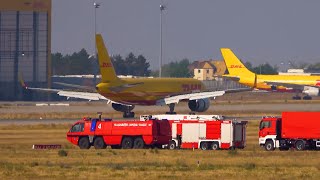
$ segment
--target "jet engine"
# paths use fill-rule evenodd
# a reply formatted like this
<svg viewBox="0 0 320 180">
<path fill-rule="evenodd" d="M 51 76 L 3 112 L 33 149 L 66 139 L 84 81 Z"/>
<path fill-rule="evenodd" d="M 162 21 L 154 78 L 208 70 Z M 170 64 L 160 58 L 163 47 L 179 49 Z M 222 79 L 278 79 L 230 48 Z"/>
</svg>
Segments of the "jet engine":
<svg viewBox="0 0 320 180">
<path fill-rule="evenodd" d="M 123 104 L 112 103 L 112 107 L 114 110 L 122 112 L 131 111 L 135 108 L 134 107 L 133 105 L 131 106 L 121 105 Z"/>
<path fill-rule="evenodd" d="M 303 92 L 303 93 L 308 95 L 311 96 L 320 96 L 319 88 L 307 86 L 305 86 Z"/>
<path fill-rule="evenodd" d="M 191 100 L 189 100 L 188 105 L 190 110 L 192 111 L 199 112 L 203 112 L 207 110 L 209 108 L 210 104 L 210 100 L 207 98 L 203 99 Z"/>
</svg>

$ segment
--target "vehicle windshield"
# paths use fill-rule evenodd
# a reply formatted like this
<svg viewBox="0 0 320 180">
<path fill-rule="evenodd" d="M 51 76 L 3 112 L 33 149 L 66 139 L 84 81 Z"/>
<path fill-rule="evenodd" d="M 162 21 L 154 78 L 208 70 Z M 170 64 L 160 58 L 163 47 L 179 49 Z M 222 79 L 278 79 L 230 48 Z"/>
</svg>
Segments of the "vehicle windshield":
<svg viewBox="0 0 320 180">
<path fill-rule="evenodd" d="M 271 122 L 269 121 L 261 121 L 260 126 L 260 130 L 266 128 L 270 128 L 271 126 Z"/>
<path fill-rule="evenodd" d="M 80 124 L 75 124 L 70 130 L 70 132 L 83 132 L 84 130 L 84 123 L 78 123 Z"/>
</svg>

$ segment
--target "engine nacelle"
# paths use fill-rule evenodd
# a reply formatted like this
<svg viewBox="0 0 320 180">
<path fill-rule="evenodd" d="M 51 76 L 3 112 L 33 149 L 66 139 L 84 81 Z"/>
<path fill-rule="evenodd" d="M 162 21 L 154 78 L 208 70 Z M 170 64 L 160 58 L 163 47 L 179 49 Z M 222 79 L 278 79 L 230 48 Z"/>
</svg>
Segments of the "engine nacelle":
<svg viewBox="0 0 320 180">
<path fill-rule="evenodd" d="M 193 100 L 190 100 L 188 103 L 189 109 L 192 111 L 199 112 L 203 112 L 207 110 L 209 108 L 210 104 L 210 100 L 207 98 L 203 99 Z"/>
<path fill-rule="evenodd" d="M 134 108 L 133 104 L 132 106 L 121 105 L 123 104 L 112 103 L 112 108 L 117 111 L 124 112 L 130 111 L 134 109 Z"/>
<path fill-rule="evenodd" d="M 304 93 L 310 96 L 320 96 L 319 88 L 307 86 L 305 86 L 303 92 Z"/>
</svg>

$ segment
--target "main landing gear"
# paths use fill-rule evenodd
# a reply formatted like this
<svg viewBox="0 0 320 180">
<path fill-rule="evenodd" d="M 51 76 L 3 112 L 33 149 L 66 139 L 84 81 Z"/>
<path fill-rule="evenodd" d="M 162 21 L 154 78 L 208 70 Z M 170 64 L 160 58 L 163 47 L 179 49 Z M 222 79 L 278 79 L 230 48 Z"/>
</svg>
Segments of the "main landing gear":
<svg viewBox="0 0 320 180">
<path fill-rule="evenodd" d="M 312 97 L 308 95 L 302 97 L 298 95 L 300 94 L 297 94 L 291 98 L 294 100 L 302 100 L 300 99 L 307 100 L 312 100 Z"/>
<path fill-rule="evenodd" d="M 134 112 L 130 112 L 134 109 L 134 105 L 129 106 L 128 104 L 128 106 L 126 105 L 114 103 L 112 103 L 112 106 L 114 110 L 118 111 L 123 112 L 123 118 L 132 118 L 136 115 L 135 114 Z"/>
<path fill-rule="evenodd" d="M 123 118 L 133 118 L 135 115 L 135 113 L 130 111 L 126 112 L 123 112 Z"/>
<path fill-rule="evenodd" d="M 176 103 L 172 103 L 168 105 L 169 107 L 169 112 L 166 112 L 166 114 L 176 114 L 176 112 L 174 112 L 175 104 Z"/>
</svg>

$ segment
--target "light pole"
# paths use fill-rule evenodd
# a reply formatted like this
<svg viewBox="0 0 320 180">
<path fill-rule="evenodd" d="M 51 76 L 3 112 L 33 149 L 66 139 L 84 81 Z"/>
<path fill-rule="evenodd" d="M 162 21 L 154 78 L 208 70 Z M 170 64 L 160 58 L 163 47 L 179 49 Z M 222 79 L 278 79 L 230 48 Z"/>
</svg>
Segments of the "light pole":
<svg viewBox="0 0 320 180">
<path fill-rule="evenodd" d="M 266 62 L 264 62 L 264 63 L 260 65 L 260 75 L 262 72 L 262 66 L 266 65 Z"/>
<path fill-rule="evenodd" d="M 159 64 L 160 68 L 159 69 L 159 77 L 162 77 L 162 11 L 165 10 L 166 7 L 164 5 L 160 5 L 160 58 L 159 62 L 160 60 Z"/>
<path fill-rule="evenodd" d="M 96 11 L 100 6 L 100 4 L 95 2 L 93 3 L 94 7 L 94 44 L 95 50 L 94 55 L 95 59 L 94 63 L 95 62 L 94 64 L 97 64 L 97 57 L 98 59 L 97 55 L 97 51 L 95 39 L 96 39 Z M 94 73 L 93 71 L 94 75 L 94 85 L 96 85 L 96 77 L 97 71 L 96 73 L 96 68 L 94 65 Z"/>
</svg>

